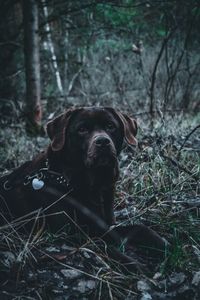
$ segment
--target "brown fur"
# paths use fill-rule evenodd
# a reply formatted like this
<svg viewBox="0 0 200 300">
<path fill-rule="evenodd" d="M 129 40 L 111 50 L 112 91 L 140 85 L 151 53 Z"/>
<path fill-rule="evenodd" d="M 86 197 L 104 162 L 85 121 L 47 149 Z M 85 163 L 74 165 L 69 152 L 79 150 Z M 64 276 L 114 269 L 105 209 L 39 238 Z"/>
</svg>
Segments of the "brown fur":
<svg viewBox="0 0 200 300">
<path fill-rule="evenodd" d="M 45 216 L 46 225 L 54 231 L 59 229 L 67 223 L 75 224 L 91 235 L 102 235 L 105 241 L 111 241 L 119 244 L 123 238 L 127 237 L 128 241 L 135 246 L 138 244 L 153 248 L 157 248 L 163 251 L 165 247 L 165 241 L 150 229 L 142 225 L 136 225 L 125 227 L 117 227 L 111 230 L 109 226 L 115 223 L 113 207 L 115 187 L 119 172 L 117 157 L 121 151 L 124 140 L 131 145 L 136 145 L 137 124 L 135 120 L 110 107 L 102 108 L 78 108 L 68 110 L 47 124 L 47 132 L 51 142 L 47 149 L 38 155 L 31 161 L 27 162 L 9 175 L 0 178 L 0 224 L 8 224 L 14 220 L 17 224 L 33 226 L 34 216 L 31 212 L 35 211 L 38 216 Z M 121 253 L 114 246 L 108 254 L 120 262 L 131 264 L 130 269 L 141 269 L 143 266 L 133 259 Z M 53 175 L 53 179 L 44 180 L 44 186 L 38 190 L 33 189 L 33 177 L 39 176 L 41 170 L 48 164 L 47 176 Z M 57 184 L 57 175 L 62 175 L 70 185 Z"/>
<path fill-rule="evenodd" d="M 107 225 L 112 225 L 114 221 L 113 204 L 116 180 L 118 179 L 118 164 L 117 157 L 121 150 L 124 138 L 131 145 L 138 144 L 135 136 L 137 132 L 137 126 L 136 121 L 112 108 L 82 108 L 70 109 L 54 119 L 47 124 L 47 132 L 51 142 L 47 150 L 46 150 L 18 169 L 6 179 L 13 188 L 8 191 L 0 193 L 4 197 L 10 213 L 4 213 L 4 217 L 9 221 L 29 213 L 34 210 L 44 209 L 56 200 L 55 195 L 52 197 L 46 192 L 47 188 L 46 183 L 41 190 L 34 190 L 31 185 L 24 186 L 23 181 L 25 177 L 35 172 L 44 166 L 47 159 L 49 170 L 57 172 L 63 175 L 70 183 L 72 190 L 70 196 L 74 198 L 80 203 L 90 209 L 91 211 L 104 220 Z M 90 229 L 90 220 L 79 211 L 68 207 L 67 200 L 59 202 L 46 212 L 53 213 L 62 211 L 68 214 L 81 225 L 85 225 Z M 63 225 L 67 222 L 66 217 L 62 218 L 47 218 L 47 223 L 54 228 Z M 64 193 L 68 191 L 62 188 Z M 60 189 L 59 185 L 55 188 Z"/>
</svg>

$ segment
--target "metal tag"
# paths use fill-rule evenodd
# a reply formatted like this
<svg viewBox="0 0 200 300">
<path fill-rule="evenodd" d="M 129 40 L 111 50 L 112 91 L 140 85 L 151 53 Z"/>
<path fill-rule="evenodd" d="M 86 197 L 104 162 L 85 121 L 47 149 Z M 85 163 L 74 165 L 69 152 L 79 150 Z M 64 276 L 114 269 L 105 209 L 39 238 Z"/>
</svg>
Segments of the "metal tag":
<svg viewBox="0 0 200 300">
<path fill-rule="evenodd" d="M 41 189 L 44 185 L 44 181 L 37 179 L 39 178 L 34 178 L 32 181 L 32 186 L 34 190 L 37 190 Z"/>
</svg>

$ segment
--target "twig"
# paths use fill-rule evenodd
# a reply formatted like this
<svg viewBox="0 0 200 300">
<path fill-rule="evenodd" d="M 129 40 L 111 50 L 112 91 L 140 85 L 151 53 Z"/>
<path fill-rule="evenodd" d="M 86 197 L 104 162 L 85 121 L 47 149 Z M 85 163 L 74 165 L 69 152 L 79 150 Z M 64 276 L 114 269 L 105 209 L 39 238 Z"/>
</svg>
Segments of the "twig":
<svg viewBox="0 0 200 300">
<path fill-rule="evenodd" d="M 182 165 L 175 159 L 164 154 L 163 151 L 160 151 L 161 156 L 165 159 L 169 160 L 173 165 L 177 167 L 181 170 L 188 174 L 189 175 L 193 178 L 198 182 L 199 181 L 199 177 L 197 176 L 192 172 Z"/>
<path fill-rule="evenodd" d="M 175 61 L 177 61 L 174 71 L 174 72 L 168 79 L 168 81 L 165 90 L 165 97 L 164 95 L 165 103 L 169 97 L 174 81 L 179 70 L 179 68 L 183 59 L 185 53 L 187 49 L 190 36 L 190 35 L 192 31 L 195 20 L 198 14 L 198 9 L 197 9 L 195 14 L 186 33 L 185 39 L 184 43 L 183 48 L 180 55 Z M 166 102 L 165 105 L 166 107 Z"/>
<path fill-rule="evenodd" d="M 185 139 L 181 146 L 179 150 L 178 149 L 177 160 L 180 156 L 180 153 L 184 146 L 187 141 L 194 132 L 199 128 L 200 128 L 200 125 L 197 125 L 185 138 Z"/>
<path fill-rule="evenodd" d="M 154 105 L 154 91 L 156 79 L 157 72 L 158 66 L 165 48 L 168 42 L 175 31 L 176 31 L 177 27 L 174 27 L 163 40 L 161 47 L 154 65 L 154 67 L 151 78 L 150 86 L 148 94 L 149 94 L 150 104 L 149 109 L 151 117 L 151 127 L 153 127 L 153 119 L 154 113 L 153 115 Z"/>
</svg>

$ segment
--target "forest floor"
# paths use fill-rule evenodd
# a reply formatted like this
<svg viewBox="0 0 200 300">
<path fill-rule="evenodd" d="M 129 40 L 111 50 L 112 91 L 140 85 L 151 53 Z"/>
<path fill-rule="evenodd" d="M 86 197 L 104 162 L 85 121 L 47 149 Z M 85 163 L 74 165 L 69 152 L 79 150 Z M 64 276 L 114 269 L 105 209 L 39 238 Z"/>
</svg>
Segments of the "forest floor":
<svg viewBox="0 0 200 300">
<path fill-rule="evenodd" d="M 161 236 L 170 242 L 171 248 L 159 262 L 150 258 L 148 263 L 152 265 L 151 274 L 137 273 L 124 274 L 116 264 L 105 257 L 106 247 L 103 255 L 99 244 L 88 238 L 83 244 L 78 247 L 74 245 L 70 237 L 64 232 L 53 234 L 45 232 L 38 236 L 23 235 L 19 232 L 4 227 L 0 228 L 0 299 L 52 299 L 56 300 L 75 299 L 108 299 L 147 300 L 200 299 L 200 154 L 200 114 L 195 116 L 179 114 L 179 115 L 168 116 L 165 120 L 155 120 L 154 129 L 150 130 L 149 123 L 141 118 L 139 122 L 139 130 L 138 137 L 139 145 L 137 149 L 125 148 L 120 157 L 120 179 L 118 183 L 115 204 L 115 211 L 117 223 L 138 224 L 142 223 L 152 228 Z M 5 122 L 0 133 L 0 170 L 2 174 L 29 159 L 48 144 L 48 139 L 44 137 L 31 138 L 26 135 L 22 125 L 16 125 L 8 126 Z"/>
</svg>

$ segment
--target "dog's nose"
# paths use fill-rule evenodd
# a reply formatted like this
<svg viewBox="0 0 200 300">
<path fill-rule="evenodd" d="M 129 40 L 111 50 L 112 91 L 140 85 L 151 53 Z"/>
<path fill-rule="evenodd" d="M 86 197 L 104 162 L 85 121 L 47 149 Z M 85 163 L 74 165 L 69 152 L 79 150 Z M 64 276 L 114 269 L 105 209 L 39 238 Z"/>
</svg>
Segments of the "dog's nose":
<svg viewBox="0 0 200 300">
<path fill-rule="evenodd" d="M 102 147 L 106 147 L 110 145 L 110 141 L 109 138 L 108 138 L 104 136 L 100 136 L 96 138 L 95 142 L 96 146 L 104 148 Z"/>
</svg>

